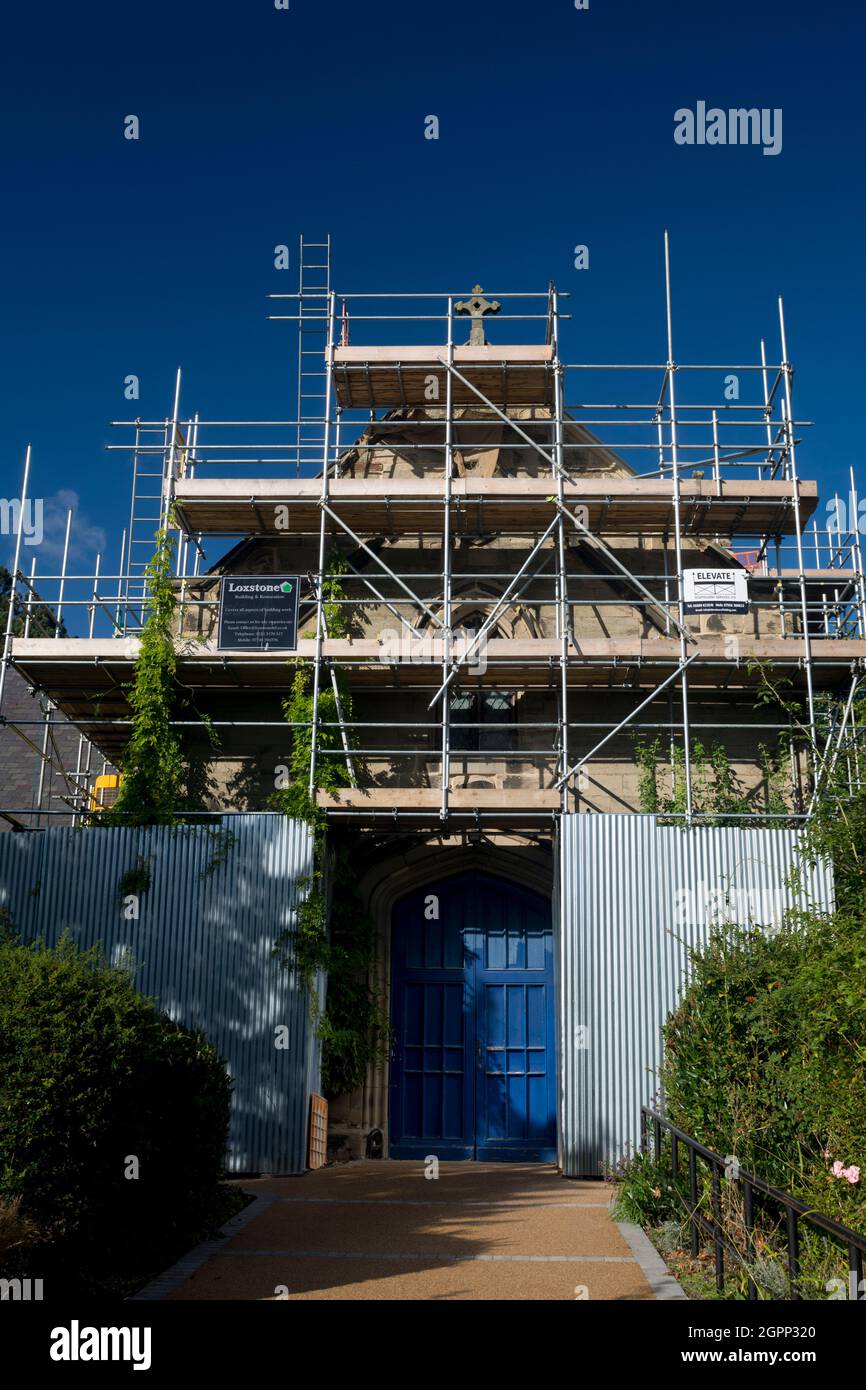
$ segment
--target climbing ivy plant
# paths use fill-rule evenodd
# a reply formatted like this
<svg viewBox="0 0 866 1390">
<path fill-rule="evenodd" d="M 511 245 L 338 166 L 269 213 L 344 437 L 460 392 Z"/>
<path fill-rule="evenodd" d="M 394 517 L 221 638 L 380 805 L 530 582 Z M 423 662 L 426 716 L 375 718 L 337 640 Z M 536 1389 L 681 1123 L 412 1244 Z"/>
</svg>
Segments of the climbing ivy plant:
<svg viewBox="0 0 866 1390">
<path fill-rule="evenodd" d="M 866 899 L 866 791 L 860 781 L 866 766 L 866 691 L 857 690 L 848 708 L 848 700 L 826 692 L 818 693 L 815 702 L 816 727 L 820 732 L 817 749 L 813 749 L 805 705 L 790 689 L 790 679 L 773 671 L 766 663 L 751 663 L 751 669 L 758 679 L 758 703 L 786 715 L 791 725 L 793 745 L 803 751 L 814 770 L 810 814 L 803 827 L 801 858 L 806 865 L 827 858 L 833 863 L 837 909 L 859 915 Z M 796 888 L 797 874 L 791 877 Z"/>
<path fill-rule="evenodd" d="M 197 810 L 212 787 L 209 764 L 221 745 L 210 715 L 196 711 L 207 752 L 204 756 L 190 756 L 172 726 L 172 715 L 178 707 L 192 703 L 178 691 L 176 677 L 177 598 L 172 573 L 175 541 L 169 530 L 160 530 L 155 537 L 155 549 L 145 571 L 150 603 L 128 696 L 132 712 L 132 731 L 121 760 L 122 775 L 117 800 L 112 808 L 92 814 L 92 823 L 103 825 L 170 825 L 182 823 L 184 810 Z"/>
<path fill-rule="evenodd" d="M 750 825 L 761 825 L 761 821 L 753 818 L 756 809 L 754 801 L 731 766 L 728 754 L 721 740 L 715 740 L 708 745 L 696 739 L 690 744 L 690 754 L 693 813 L 702 816 L 702 824 L 735 825 L 739 817 L 751 816 Z M 636 734 L 632 736 L 633 754 L 638 773 L 639 810 L 682 825 L 687 808 L 684 746 L 677 742 L 670 752 L 670 785 L 666 792 L 660 786 L 660 767 L 663 749 L 662 737 L 648 739 Z M 775 817 L 789 812 L 783 789 L 784 778 L 778 756 L 762 743 L 758 750 L 759 761 L 763 772 L 768 825 L 777 824 Z"/>
<path fill-rule="evenodd" d="M 340 729 L 332 726 L 338 724 L 340 711 L 346 723 L 351 723 L 354 708 L 351 694 L 340 673 L 336 674 L 336 690 L 328 683 L 322 683 L 318 693 L 317 708 L 315 785 L 318 790 L 333 791 L 351 785 L 353 780 Z M 314 674 L 312 666 L 307 663 L 297 662 L 290 694 L 282 704 L 286 720 L 293 726 L 289 773 L 291 784 L 287 789 L 293 797 L 297 797 L 297 788 L 308 788 L 313 744 L 314 692 Z M 346 738 L 350 754 L 356 740 L 347 733 Z"/>
<path fill-rule="evenodd" d="M 143 825 L 175 824 L 186 775 L 179 739 L 170 722 L 176 695 L 176 656 L 174 643 L 177 601 L 171 577 L 174 540 L 168 530 L 158 531 L 155 550 L 145 572 L 151 607 L 141 635 L 140 649 L 128 698 L 132 711 L 132 731 L 122 759 L 122 778 L 115 806 L 99 815 L 99 824 Z"/>
<path fill-rule="evenodd" d="M 351 756 L 358 739 L 347 729 L 344 738 L 337 724 L 353 722 L 352 695 L 338 674 L 336 692 L 330 682 L 322 683 L 315 702 L 313 667 L 298 661 L 283 712 L 293 731 L 286 786 L 277 791 L 272 802 L 287 815 L 306 821 L 313 835 L 313 871 L 302 885 L 303 894 L 294 925 L 277 942 L 277 951 L 285 966 L 297 969 L 306 983 L 318 1036 L 322 1042 L 322 1087 L 329 1098 L 352 1090 L 363 1083 L 369 1064 L 382 1064 L 390 1045 L 390 1025 L 382 999 L 368 981 L 375 958 L 375 929 L 357 894 L 359 841 L 351 831 L 327 831 L 326 815 L 316 802 L 315 791 L 334 791 L 354 784 L 359 765 Z M 345 562 L 338 554 L 329 561 L 323 586 L 325 627 L 330 638 L 345 635 L 349 625 L 342 605 Z M 314 713 L 318 709 L 313 797 L 309 790 Z M 318 979 L 324 973 L 328 978 L 324 1008 L 319 1004 Z"/>
<path fill-rule="evenodd" d="M 348 572 L 347 560 L 339 552 L 335 552 L 330 558 L 327 564 L 323 584 L 323 607 L 326 632 L 330 638 L 339 638 L 348 635 L 350 623 L 345 606 L 339 601 L 346 597 L 341 578 Z"/>
</svg>

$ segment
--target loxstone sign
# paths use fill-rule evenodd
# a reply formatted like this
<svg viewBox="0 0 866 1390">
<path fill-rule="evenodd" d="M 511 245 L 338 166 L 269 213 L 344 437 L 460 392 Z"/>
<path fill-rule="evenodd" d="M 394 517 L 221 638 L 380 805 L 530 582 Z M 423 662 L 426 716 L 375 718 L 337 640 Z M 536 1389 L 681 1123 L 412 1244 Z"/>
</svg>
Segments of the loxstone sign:
<svg viewBox="0 0 866 1390">
<path fill-rule="evenodd" d="M 220 595 L 218 648 L 222 650 L 267 651 L 279 650 L 294 651 L 297 647 L 299 592 L 300 582 L 297 576 L 232 575 L 222 578 Z"/>
</svg>

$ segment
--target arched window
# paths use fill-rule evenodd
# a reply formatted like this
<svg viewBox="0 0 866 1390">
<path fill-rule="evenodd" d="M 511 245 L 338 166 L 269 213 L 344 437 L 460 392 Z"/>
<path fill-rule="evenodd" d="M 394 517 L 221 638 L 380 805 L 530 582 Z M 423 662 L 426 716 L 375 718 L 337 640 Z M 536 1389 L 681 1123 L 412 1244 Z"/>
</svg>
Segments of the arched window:
<svg viewBox="0 0 866 1390">
<path fill-rule="evenodd" d="M 473 751 L 494 752 L 515 750 L 517 733 L 516 722 L 515 697 L 513 692 L 490 689 L 459 688 L 451 690 L 450 707 L 450 747 L 454 753 Z"/>
<path fill-rule="evenodd" d="M 452 752 L 503 752 L 517 750 L 516 696 L 515 692 L 451 684 L 449 696 L 450 747 Z M 455 638 L 469 639 L 480 630 L 497 600 L 494 595 L 487 601 L 475 595 L 471 600 L 456 601 L 452 630 Z M 507 639 L 509 634 L 496 624 L 484 635 L 489 639 Z M 466 665 L 471 675 L 472 656 L 470 652 Z"/>
</svg>

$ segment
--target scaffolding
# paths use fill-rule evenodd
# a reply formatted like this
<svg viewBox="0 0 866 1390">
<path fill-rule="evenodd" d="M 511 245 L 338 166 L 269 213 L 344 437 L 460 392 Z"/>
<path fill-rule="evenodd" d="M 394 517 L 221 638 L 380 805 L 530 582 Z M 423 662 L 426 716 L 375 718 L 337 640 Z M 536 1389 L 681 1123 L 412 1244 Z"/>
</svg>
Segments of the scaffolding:
<svg viewBox="0 0 866 1390">
<path fill-rule="evenodd" d="M 85 733 L 76 729 L 71 746 L 64 720 L 57 721 L 58 704 L 44 691 L 33 685 L 30 693 L 37 697 L 28 716 L 4 713 L 4 700 L 8 706 L 7 685 L 16 620 L 22 627 L 22 637 L 29 640 L 32 627 L 53 628 L 52 640 L 59 640 L 64 634 L 64 606 L 67 600 L 68 562 L 74 512 L 67 508 L 60 574 L 54 578 L 57 585 L 56 603 L 43 599 L 37 589 L 37 561 L 34 555 L 27 576 L 20 570 L 32 451 L 29 444 L 25 454 L 13 566 L 10 578 L 4 634 L 3 660 L 0 664 L 0 732 L 8 731 L 18 742 L 18 750 L 29 750 L 33 763 L 33 788 L 30 806 L 10 805 L 6 796 L 1 797 L 0 818 L 14 830 L 39 829 L 54 815 L 76 824 L 82 811 L 105 803 L 105 788 L 113 769 Z M 92 636 L 100 573 L 101 555 L 96 556 L 87 621 Z M 3 761 L 7 768 L 15 758 L 7 741 Z M 71 764 L 71 747 L 76 749 L 74 769 Z M 120 553 L 122 569 L 126 533 Z"/>
<path fill-rule="evenodd" d="M 180 607 L 178 679 L 190 691 L 262 696 L 286 693 L 288 659 L 310 661 L 313 674 L 311 793 L 320 760 L 335 756 L 348 764 L 352 786 L 318 797 L 331 817 L 376 825 L 533 827 L 587 805 L 580 792 L 602 753 L 629 731 L 657 734 L 681 750 L 685 822 L 697 822 L 691 740 L 719 726 L 708 714 L 708 697 L 727 700 L 726 727 L 793 737 L 790 719 L 759 724 L 734 716 L 770 666 L 801 696 L 808 763 L 787 819 L 807 817 L 821 779 L 845 759 L 852 789 L 861 785 L 854 712 L 866 659 L 866 597 L 854 472 L 819 527 L 817 486 L 799 475 L 798 450 L 811 422 L 796 418 L 783 301 L 778 302 L 778 362 L 761 341 L 757 362 L 683 363 L 676 360 L 669 242 L 664 234 L 663 361 L 634 364 L 568 360 L 566 295 L 553 285 L 534 292 L 339 292 L 332 288 L 330 239 L 300 242 L 298 289 L 269 317 L 297 327 L 297 375 L 295 418 L 263 421 L 209 420 L 183 413 L 181 372 L 166 419 L 111 422 L 127 436 L 108 449 L 132 461 L 131 503 L 118 574 L 68 574 L 21 574 L 19 529 L 0 684 L 10 663 L 80 729 L 88 766 L 78 768 L 78 811 L 88 804 L 93 749 L 106 767 L 121 755 L 131 717 L 125 694 L 149 606 L 145 564 L 157 525 L 175 528 Z M 292 544 L 306 555 L 299 640 L 292 652 L 223 652 L 207 634 L 222 577 L 214 546 L 253 540 Z M 687 612 L 685 574 L 699 552 L 748 575 L 750 632 L 706 631 Z M 520 698 L 535 692 L 552 706 L 550 717 L 517 721 L 539 744 L 485 746 L 482 723 L 456 716 L 474 691 Z M 41 639 L 11 631 L 16 596 L 78 617 L 74 636 Z M 384 693 L 424 702 L 425 719 L 345 718 L 338 694 L 342 683 L 374 708 Z M 464 768 L 493 761 L 533 768 L 534 786 L 473 787 Z M 330 603 L 361 623 L 373 612 L 397 626 L 340 638 L 327 632 Z M 216 729 L 285 730 L 284 720 L 216 716 Z M 328 596 L 327 559 L 336 546 L 348 557 L 340 597 Z M 626 607 L 637 619 L 631 630 L 613 637 L 603 617 Z M 508 459 L 507 471 L 472 468 L 467 461 L 488 449 Z M 320 693 L 326 685 L 336 696 L 337 722 L 322 719 Z M 592 612 L 605 635 L 586 636 L 581 618 Z M 390 475 L 370 471 L 383 453 L 396 461 Z M 577 706 L 592 691 L 600 697 L 589 719 Z M 403 565 L 409 546 L 434 564 Z M 519 613 L 527 633 L 502 635 Z M 386 774 L 363 775 L 367 763 L 382 763 Z M 28 495 L 29 450 L 20 500 Z"/>
</svg>

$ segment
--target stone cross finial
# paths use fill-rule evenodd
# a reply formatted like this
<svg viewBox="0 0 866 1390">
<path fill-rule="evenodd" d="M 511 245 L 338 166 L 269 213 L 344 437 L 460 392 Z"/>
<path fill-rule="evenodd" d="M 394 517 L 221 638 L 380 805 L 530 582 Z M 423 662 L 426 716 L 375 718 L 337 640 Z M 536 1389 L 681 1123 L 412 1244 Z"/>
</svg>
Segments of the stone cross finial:
<svg viewBox="0 0 866 1390">
<path fill-rule="evenodd" d="M 472 292 L 472 299 L 465 301 L 457 301 L 454 308 L 458 314 L 469 315 L 472 321 L 469 345 L 486 345 L 486 340 L 484 329 L 484 316 L 488 314 L 497 314 L 502 306 L 498 301 L 489 301 L 484 298 L 481 285 L 474 285 Z"/>
</svg>

